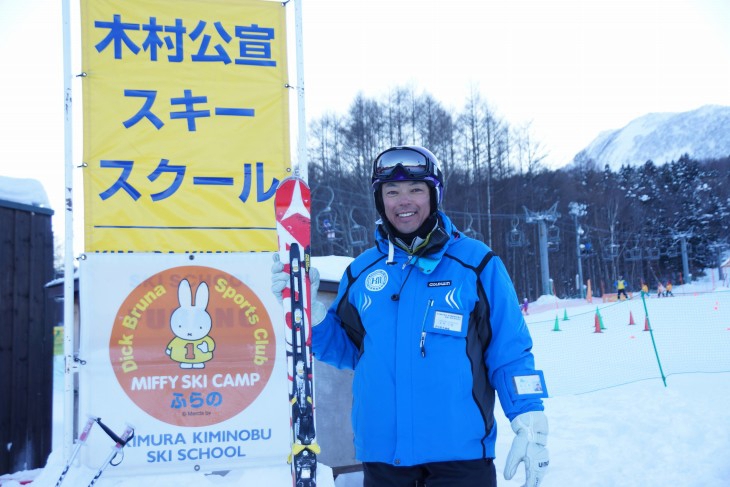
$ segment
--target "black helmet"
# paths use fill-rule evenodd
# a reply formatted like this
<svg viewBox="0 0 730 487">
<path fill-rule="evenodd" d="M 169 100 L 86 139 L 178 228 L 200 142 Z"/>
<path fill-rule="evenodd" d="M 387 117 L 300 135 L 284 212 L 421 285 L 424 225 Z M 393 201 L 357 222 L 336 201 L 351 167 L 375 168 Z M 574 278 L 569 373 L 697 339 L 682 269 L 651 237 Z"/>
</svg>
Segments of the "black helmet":
<svg viewBox="0 0 730 487">
<path fill-rule="evenodd" d="M 425 181 L 431 189 L 432 212 L 436 211 L 443 198 L 443 176 L 439 166 L 439 161 L 432 152 L 422 147 L 409 145 L 392 147 L 380 153 L 374 160 L 371 181 L 377 210 L 382 216 L 383 212 L 382 196 L 379 190 L 383 183 L 395 181 Z"/>
</svg>

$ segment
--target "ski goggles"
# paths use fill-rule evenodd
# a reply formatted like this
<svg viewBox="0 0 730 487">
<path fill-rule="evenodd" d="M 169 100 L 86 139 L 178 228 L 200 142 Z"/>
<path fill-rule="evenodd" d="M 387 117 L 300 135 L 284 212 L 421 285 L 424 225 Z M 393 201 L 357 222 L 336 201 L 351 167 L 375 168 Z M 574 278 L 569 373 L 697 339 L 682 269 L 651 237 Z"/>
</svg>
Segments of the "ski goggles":
<svg viewBox="0 0 730 487">
<path fill-rule="evenodd" d="M 434 163 L 427 156 L 416 150 L 408 148 L 395 148 L 381 154 L 374 163 L 373 178 L 377 180 L 387 179 L 393 176 L 394 172 L 399 168 L 409 177 L 423 177 L 433 175 L 435 171 Z"/>
</svg>

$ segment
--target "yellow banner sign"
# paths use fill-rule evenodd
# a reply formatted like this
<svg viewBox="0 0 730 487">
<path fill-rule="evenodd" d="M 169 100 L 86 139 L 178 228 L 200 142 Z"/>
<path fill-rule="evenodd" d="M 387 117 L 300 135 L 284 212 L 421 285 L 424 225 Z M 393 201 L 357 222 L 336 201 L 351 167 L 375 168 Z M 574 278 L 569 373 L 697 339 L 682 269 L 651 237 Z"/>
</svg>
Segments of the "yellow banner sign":
<svg viewBox="0 0 730 487">
<path fill-rule="evenodd" d="M 254 0 L 82 0 L 82 42 L 83 60 L 85 251 L 182 252 L 231 252 L 276 250 L 273 196 L 277 184 L 290 169 L 288 84 L 285 9 L 281 2 Z"/>
</svg>

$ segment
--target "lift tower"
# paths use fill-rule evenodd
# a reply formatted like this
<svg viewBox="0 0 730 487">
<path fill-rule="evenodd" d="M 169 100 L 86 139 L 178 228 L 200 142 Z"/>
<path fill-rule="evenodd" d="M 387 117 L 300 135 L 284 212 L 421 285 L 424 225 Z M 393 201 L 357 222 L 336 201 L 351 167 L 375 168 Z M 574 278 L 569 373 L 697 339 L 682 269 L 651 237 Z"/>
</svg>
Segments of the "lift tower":
<svg viewBox="0 0 730 487">
<path fill-rule="evenodd" d="M 554 223 L 560 215 L 557 211 L 557 201 L 549 210 L 542 212 L 533 212 L 523 206 L 526 216 L 526 223 L 537 223 L 538 227 L 539 247 L 540 255 L 541 278 L 543 294 L 548 295 L 554 294 L 552 288 L 549 275 L 548 250 L 548 239 L 546 222 Z"/>
</svg>

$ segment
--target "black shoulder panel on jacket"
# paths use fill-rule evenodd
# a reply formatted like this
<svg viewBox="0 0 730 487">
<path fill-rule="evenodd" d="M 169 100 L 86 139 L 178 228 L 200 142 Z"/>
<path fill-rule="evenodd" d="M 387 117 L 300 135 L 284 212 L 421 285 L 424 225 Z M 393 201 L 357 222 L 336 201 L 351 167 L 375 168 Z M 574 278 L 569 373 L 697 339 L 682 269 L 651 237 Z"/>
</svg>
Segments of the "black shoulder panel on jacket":
<svg viewBox="0 0 730 487">
<path fill-rule="evenodd" d="M 495 398 L 494 386 L 489 382 L 488 373 L 484 357 L 492 336 L 490 316 L 490 305 L 480 275 L 495 254 L 490 249 L 481 259 L 478 264 L 474 265 L 463 261 L 447 253 L 445 256 L 457 262 L 461 265 L 475 273 L 476 289 L 478 297 L 476 306 L 472 311 L 469 318 L 470 323 L 468 327 L 466 344 L 466 353 L 471 365 L 472 377 L 472 397 L 478 407 L 484 422 L 484 435 L 482 439 L 483 455 L 486 456 L 486 441 L 495 424 L 493 414 Z"/>
<path fill-rule="evenodd" d="M 465 262 L 458 258 L 448 253 L 447 252 L 444 256 L 449 258 L 457 262 L 466 268 L 471 269 L 479 276 L 489 262 L 495 255 L 493 251 L 489 250 L 479 263 L 475 266 Z"/>
<path fill-rule="evenodd" d="M 352 264 L 348 266 L 346 272 L 347 282 L 347 286 L 342 298 L 338 304 L 337 313 L 341 321 L 341 326 L 343 327 L 349 338 L 362 354 L 362 345 L 365 334 L 365 330 L 357 309 L 350 303 L 348 298 L 350 289 L 359 276 L 376 264 L 381 260 L 385 259 L 385 255 L 379 254 L 377 259 L 366 265 L 359 271 L 357 275 L 353 275 Z"/>
</svg>

